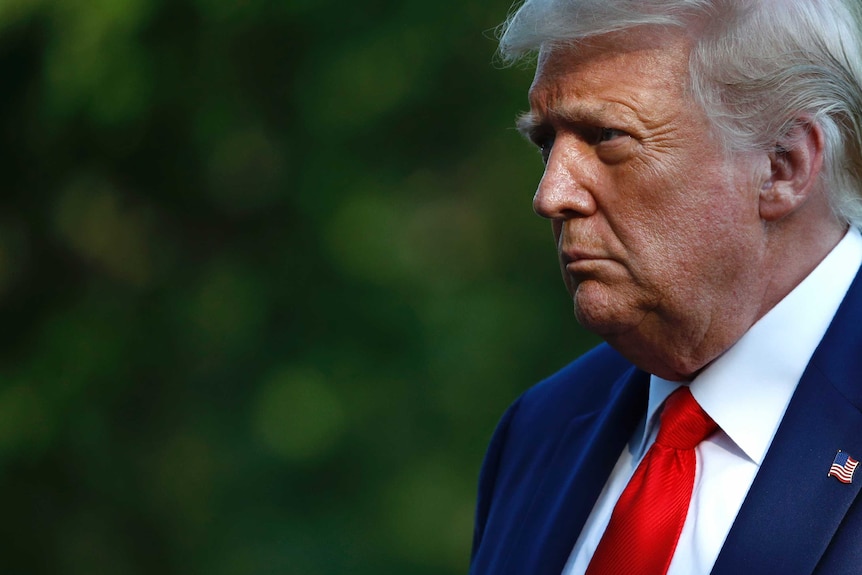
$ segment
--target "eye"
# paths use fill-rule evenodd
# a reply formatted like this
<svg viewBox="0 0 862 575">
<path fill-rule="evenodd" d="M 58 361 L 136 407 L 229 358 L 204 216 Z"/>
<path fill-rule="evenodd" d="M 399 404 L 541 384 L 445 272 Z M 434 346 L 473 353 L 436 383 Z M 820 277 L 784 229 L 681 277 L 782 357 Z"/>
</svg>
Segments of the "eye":
<svg viewBox="0 0 862 575">
<path fill-rule="evenodd" d="M 598 128 L 592 135 L 592 144 L 597 158 L 607 165 L 612 165 L 621 163 L 632 157 L 636 150 L 636 141 L 630 133 L 618 129 L 610 128 Z"/>
<path fill-rule="evenodd" d="M 529 140 L 539 149 L 544 164 L 547 165 L 555 139 L 555 133 L 552 129 L 543 128 L 541 129 L 535 129 L 531 130 L 528 136 Z"/>
<path fill-rule="evenodd" d="M 539 148 L 542 158 L 543 162 L 546 166 L 549 160 L 554 141 L 554 139 L 550 137 L 544 138 L 536 142 L 536 144 Z"/>
<path fill-rule="evenodd" d="M 627 136 L 627 133 L 613 128 L 600 128 L 594 133 L 593 144 L 597 145 L 604 142 L 608 142 L 618 138 Z"/>
</svg>

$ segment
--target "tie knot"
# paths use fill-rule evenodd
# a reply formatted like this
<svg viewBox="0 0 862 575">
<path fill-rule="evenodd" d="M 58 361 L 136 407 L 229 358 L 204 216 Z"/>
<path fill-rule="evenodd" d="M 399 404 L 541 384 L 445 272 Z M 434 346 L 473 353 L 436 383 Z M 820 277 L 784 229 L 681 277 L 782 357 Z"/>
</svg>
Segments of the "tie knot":
<svg viewBox="0 0 862 575">
<path fill-rule="evenodd" d="M 695 400 L 688 388 L 684 386 L 678 389 L 668 397 L 661 415 L 660 427 L 656 441 L 657 444 L 674 449 L 692 449 L 717 429 L 717 425 Z"/>
</svg>

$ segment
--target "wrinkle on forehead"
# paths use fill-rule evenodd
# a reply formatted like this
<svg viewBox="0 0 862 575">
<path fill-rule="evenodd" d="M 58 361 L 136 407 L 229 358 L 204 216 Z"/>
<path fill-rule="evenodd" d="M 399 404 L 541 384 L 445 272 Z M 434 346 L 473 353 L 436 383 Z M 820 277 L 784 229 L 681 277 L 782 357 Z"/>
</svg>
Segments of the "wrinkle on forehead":
<svg viewBox="0 0 862 575">
<path fill-rule="evenodd" d="M 654 48 L 647 52 L 625 53 L 604 50 L 596 53 L 569 50 L 548 55 L 538 68 L 529 95 L 531 109 L 525 124 L 537 123 L 551 116 L 563 120 L 600 122 L 609 117 L 636 117 L 639 121 L 648 123 L 650 119 L 641 115 L 646 103 L 652 101 L 652 105 L 647 107 L 653 116 L 662 109 L 661 103 L 652 100 L 657 97 L 685 99 L 687 91 L 687 56 L 661 49 Z"/>
<path fill-rule="evenodd" d="M 545 44 L 540 48 L 535 75 L 531 91 L 536 87 L 542 76 L 549 75 L 564 74 L 567 68 L 573 71 L 582 63 L 589 61 L 593 62 L 639 54 L 642 58 L 624 58 L 629 61 L 639 61 L 640 66 L 645 67 L 653 66 L 661 61 L 685 62 L 686 67 L 678 71 L 688 73 L 688 57 L 693 46 L 693 40 L 688 34 L 663 30 L 661 35 L 650 29 L 639 29 L 634 31 L 615 33 L 589 38 L 578 42 Z"/>
<path fill-rule="evenodd" d="M 684 97 L 688 79 L 688 58 L 691 48 L 691 41 L 687 36 L 679 34 L 645 43 L 643 38 L 628 38 L 625 42 L 616 34 L 595 38 L 589 44 L 557 45 L 542 50 L 529 96 L 531 106 L 530 119 L 536 122 L 549 115 L 571 116 L 576 115 L 587 120 L 599 120 L 609 112 L 618 112 L 625 107 L 624 113 L 636 113 L 645 88 L 651 87 L 657 91 Z M 567 77 L 577 75 L 588 65 L 591 73 L 579 76 L 577 82 L 566 82 Z M 633 90 L 626 89 L 631 82 Z"/>
<path fill-rule="evenodd" d="M 549 41 L 540 46 L 538 52 L 538 63 L 541 64 L 542 59 L 555 52 L 572 50 L 583 51 L 585 55 L 590 53 L 599 54 L 607 52 L 624 53 L 651 50 L 671 49 L 675 47 L 682 47 L 687 51 L 693 47 L 702 34 L 702 26 L 694 25 L 688 29 L 649 26 L 645 26 L 599 35 L 591 36 L 569 41 Z"/>
</svg>

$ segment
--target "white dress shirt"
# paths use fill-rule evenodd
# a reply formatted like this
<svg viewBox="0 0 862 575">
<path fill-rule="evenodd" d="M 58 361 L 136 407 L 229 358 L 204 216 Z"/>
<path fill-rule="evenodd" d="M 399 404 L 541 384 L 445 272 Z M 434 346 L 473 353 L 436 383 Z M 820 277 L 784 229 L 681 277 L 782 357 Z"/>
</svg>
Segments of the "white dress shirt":
<svg viewBox="0 0 862 575">
<path fill-rule="evenodd" d="M 697 447 L 697 467 L 692 501 L 667 575 L 696 575 L 709 573 L 768 449 L 798 382 L 862 263 L 862 235 L 853 227 L 842 240 L 800 284 L 744 334 L 742 338 L 698 375 L 689 385 L 694 397 L 721 429 Z M 640 461 L 654 441 L 658 428 L 658 414 L 664 401 L 681 384 L 651 376 L 647 414 L 621 455 L 591 513 L 561 575 L 583 575 L 608 523 L 615 504 Z"/>
</svg>

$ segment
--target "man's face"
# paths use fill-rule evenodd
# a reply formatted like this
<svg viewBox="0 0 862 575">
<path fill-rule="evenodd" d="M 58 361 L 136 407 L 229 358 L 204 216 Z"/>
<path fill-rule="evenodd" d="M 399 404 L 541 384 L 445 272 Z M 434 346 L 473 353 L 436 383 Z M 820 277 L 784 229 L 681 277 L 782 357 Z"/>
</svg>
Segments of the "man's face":
<svg viewBox="0 0 862 575">
<path fill-rule="evenodd" d="M 551 220 L 565 283 L 572 297 L 577 318 L 584 326 L 602 336 L 636 364 L 668 378 L 685 379 L 728 346 L 712 351 L 711 337 L 738 338 L 760 314 L 762 280 L 754 267 L 766 248 L 764 225 L 759 216 L 758 191 L 767 174 L 750 155 L 727 159 L 710 129 L 705 113 L 687 95 L 689 43 L 683 38 L 658 41 L 646 38 L 633 46 L 633 34 L 595 41 L 587 47 L 544 49 L 530 93 L 531 111 L 522 118 L 519 126 L 542 150 L 546 168 L 534 199 L 534 211 Z"/>
</svg>

